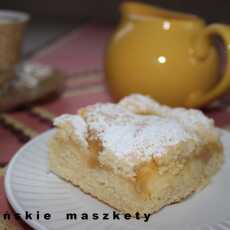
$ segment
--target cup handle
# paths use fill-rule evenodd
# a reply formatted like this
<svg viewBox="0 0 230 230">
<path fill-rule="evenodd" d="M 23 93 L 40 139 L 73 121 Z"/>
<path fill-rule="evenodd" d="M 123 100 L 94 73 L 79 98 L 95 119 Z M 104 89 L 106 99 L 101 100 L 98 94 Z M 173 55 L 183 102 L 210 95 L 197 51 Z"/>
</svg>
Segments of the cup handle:
<svg viewBox="0 0 230 230">
<path fill-rule="evenodd" d="M 189 96 L 185 103 L 186 108 L 187 107 L 200 107 L 212 101 L 218 97 L 222 95 L 229 89 L 230 89 L 230 26 L 225 25 L 221 24 L 213 24 L 211 25 L 206 27 L 204 32 L 204 36 L 205 36 L 203 41 L 206 41 L 206 43 L 209 44 L 210 36 L 215 35 L 216 35 L 220 36 L 223 41 L 226 52 L 226 59 L 227 59 L 226 63 L 225 72 L 221 79 L 219 83 L 207 92 L 203 92 L 199 91 L 195 92 L 190 95 Z M 207 44 L 203 50 L 199 50 L 201 51 L 201 56 L 208 52 L 208 49 Z"/>
</svg>

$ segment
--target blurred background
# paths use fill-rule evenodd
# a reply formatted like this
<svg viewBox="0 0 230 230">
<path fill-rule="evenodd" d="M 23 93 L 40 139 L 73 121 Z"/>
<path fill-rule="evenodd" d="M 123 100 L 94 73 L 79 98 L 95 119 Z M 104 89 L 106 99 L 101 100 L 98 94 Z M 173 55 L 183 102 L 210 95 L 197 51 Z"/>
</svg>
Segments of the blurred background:
<svg viewBox="0 0 230 230">
<path fill-rule="evenodd" d="M 120 17 L 118 8 L 122 0 L 48 0 L 44 1 L 20 0 L 0 0 L 0 9 L 23 11 L 30 14 L 31 18 L 26 29 L 22 49 L 22 60 L 6 70 L 0 71 L 0 79 L 7 79 L 2 86 L 0 80 L 0 209 L 2 213 L 11 212 L 3 189 L 5 168 L 12 157 L 24 143 L 52 127 L 54 117 L 66 113 L 75 114 L 79 108 L 98 102 L 111 102 L 112 98 L 107 88 L 104 76 L 105 47 Z M 230 24 L 230 0 L 148 0 L 144 1 L 138 0 L 141 2 L 150 3 L 157 6 L 174 10 L 195 14 L 205 19 L 207 23 L 216 22 Z M 229 92 L 223 99 L 216 101 L 209 107 L 203 110 L 206 115 L 214 119 L 217 126 L 230 131 L 230 87 Z M 2 26 L 2 30 L 7 29 L 5 33 L 0 31 L 0 62 L 8 59 L 3 57 L 11 57 L 9 50 L 14 54 L 14 45 L 18 40 L 14 29 L 9 26 Z M 6 224 L 0 217 L 0 229 L 30 229 L 19 221 Z M 215 45 L 220 46 L 219 53 L 223 60 L 220 64 L 223 72 L 227 59 L 220 38 Z M 173 93 L 163 87 L 166 81 L 170 86 L 170 81 L 166 80 L 158 89 L 162 90 L 169 96 Z M 41 64 L 36 67 L 26 67 L 25 60 Z M 166 58 L 162 55 L 152 60 L 156 63 L 163 58 L 163 62 L 159 61 L 160 64 L 165 63 Z M 129 80 L 126 76 L 122 79 L 127 79 L 128 84 L 122 85 L 131 85 Z M 168 79 L 172 79 L 173 72 L 170 72 Z M 208 70 L 214 66 L 208 63 Z M 60 73 L 52 70 L 52 68 L 60 70 Z M 140 75 L 143 79 L 142 73 L 149 68 L 145 68 Z M 187 73 L 183 75 L 185 80 L 188 76 Z M 133 57 L 140 57 L 129 52 Z M 183 39 L 183 33 L 178 37 Z M 203 85 L 207 86 L 207 80 Z M 145 84 L 149 86 L 157 84 Z M 139 43 L 146 45 L 143 41 Z M 191 85 L 186 83 L 185 87 Z M 180 93 L 178 89 L 175 94 Z M 201 72 L 201 77 L 205 76 Z M 11 108 L 11 111 L 5 110 Z M 178 41 L 174 39 L 179 45 Z"/>
<path fill-rule="evenodd" d="M 67 22 L 77 23 L 81 20 L 89 19 L 93 19 L 108 22 L 115 22 L 118 18 L 118 13 L 117 9 L 119 4 L 122 0 L 102 0 L 98 1 L 84 0 L 70 0 L 66 1 L 56 0 L 41 1 L 21 0 L 20 1 L 14 0 L 1 0 L 0 7 L 4 8 L 21 10 L 29 12 L 33 15 L 34 18 L 45 19 L 55 19 L 56 22 L 65 20 Z M 171 1 L 165 0 L 147 0 L 143 2 L 151 3 L 159 6 L 182 11 L 192 13 L 199 15 L 203 17 L 209 22 L 216 21 L 229 23 L 230 21 L 229 15 L 230 5 L 230 0 L 211 0 L 207 1 L 191 0 L 175 0 Z"/>
<path fill-rule="evenodd" d="M 60 1 L 54 0 L 42 1 L 20 0 L 21 1 L 13 0 L 0 0 L 0 9 L 13 9 L 27 12 L 31 14 L 32 19 L 29 27 L 26 33 L 23 51 L 23 55 L 24 57 L 28 56 L 38 49 L 42 47 L 57 37 L 75 28 L 84 22 L 92 21 L 101 22 L 107 24 L 116 23 L 119 18 L 119 13 L 118 6 L 121 0 L 102 0 L 98 1 L 82 0 L 76 0 Z M 158 6 L 167 8 L 191 13 L 196 14 L 206 19 L 207 23 L 214 22 L 230 23 L 229 11 L 230 9 L 230 0 L 212 0 L 208 1 L 192 0 L 175 0 L 171 1 L 165 0 L 147 0 L 142 2 L 152 3 Z"/>
</svg>

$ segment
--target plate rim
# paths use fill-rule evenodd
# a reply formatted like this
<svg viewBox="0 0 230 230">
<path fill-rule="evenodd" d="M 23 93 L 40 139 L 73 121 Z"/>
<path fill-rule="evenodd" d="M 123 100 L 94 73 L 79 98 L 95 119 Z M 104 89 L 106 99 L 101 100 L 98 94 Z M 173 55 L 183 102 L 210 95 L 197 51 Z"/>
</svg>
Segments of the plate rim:
<svg viewBox="0 0 230 230">
<path fill-rule="evenodd" d="M 26 143 L 18 149 L 15 154 L 10 161 L 7 166 L 7 167 L 4 178 L 4 185 L 6 196 L 10 204 L 13 208 L 13 211 L 20 213 L 24 213 L 25 212 L 18 202 L 13 193 L 13 191 L 11 188 L 10 182 L 11 180 L 11 174 L 12 168 L 14 165 L 17 159 L 27 146 L 32 144 L 34 142 L 41 138 L 43 136 L 50 135 L 48 134 L 54 132 L 55 128 L 51 128 L 42 133 Z M 38 222 L 34 220 L 26 220 L 23 214 L 19 217 L 26 223 L 30 226 L 36 229 L 43 230 L 48 230 L 47 228 L 43 226 Z"/>
</svg>

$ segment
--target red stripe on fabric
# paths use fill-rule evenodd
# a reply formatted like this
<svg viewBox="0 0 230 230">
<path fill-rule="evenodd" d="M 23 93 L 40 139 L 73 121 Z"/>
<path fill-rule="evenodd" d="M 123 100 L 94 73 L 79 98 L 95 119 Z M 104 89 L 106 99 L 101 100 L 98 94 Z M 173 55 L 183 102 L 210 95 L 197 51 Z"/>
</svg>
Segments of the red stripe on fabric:
<svg viewBox="0 0 230 230">
<path fill-rule="evenodd" d="M 0 144 L 0 164 L 4 164 L 8 162 L 15 153 L 22 145 L 23 143 L 18 140 L 18 139 L 12 132 L 5 128 L 0 126 L 0 139 L 1 137 Z"/>
<path fill-rule="evenodd" d="M 59 115 L 63 113 L 76 113 L 78 109 L 87 105 L 93 104 L 99 102 L 109 102 L 111 101 L 111 97 L 107 94 L 104 92 L 99 92 L 97 93 L 90 93 L 85 95 L 81 95 L 68 97 L 64 97 L 59 100 L 54 101 L 48 104 L 43 106 L 43 108 L 55 114 L 55 115 Z"/>
<path fill-rule="evenodd" d="M 41 63 L 50 65 L 56 68 L 64 71 L 69 74 L 74 73 L 78 73 L 86 71 L 95 70 L 102 70 L 103 68 L 104 61 L 105 45 L 112 31 L 111 27 L 96 25 L 90 25 L 85 26 L 77 32 L 73 33 L 71 38 L 67 39 L 66 42 L 61 43 L 56 45 L 56 50 L 54 45 L 52 48 L 52 52 L 49 52 L 49 49 L 41 55 L 34 56 L 33 61 Z"/>
<path fill-rule="evenodd" d="M 209 111 L 207 114 L 207 115 L 215 120 L 215 124 L 220 127 L 224 127 L 225 125 L 230 124 L 230 112 L 225 111 L 221 110 L 222 111 Z"/>
<path fill-rule="evenodd" d="M 105 82 L 101 79 L 96 79 L 98 80 L 85 81 L 83 80 L 78 82 L 76 81 L 77 82 L 72 81 L 68 83 L 67 81 L 65 85 L 67 91 L 69 90 L 76 89 L 80 87 L 84 87 L 94 85 L 103 85 L 104 83 Z"/>
<path fill-rule="evenodd" d="M 27 127 L 33 129 L 38 132 L 42 132 L 46 130 L 50 127 L 49 126 L 47 123 L 43 122 L 36 117 L 34 117 L 30 114 L 26 112 L 12 112 L 14 113 L 10 113 L 10 117 L 11 116 L 18 121 L 23 123 Z"/>
</svg>

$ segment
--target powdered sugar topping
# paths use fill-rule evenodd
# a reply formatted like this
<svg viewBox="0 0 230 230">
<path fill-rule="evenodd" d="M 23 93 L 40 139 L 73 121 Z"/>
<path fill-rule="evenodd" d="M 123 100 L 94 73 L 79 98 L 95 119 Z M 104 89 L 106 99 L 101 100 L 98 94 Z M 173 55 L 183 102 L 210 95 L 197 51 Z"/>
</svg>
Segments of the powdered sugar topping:
<svg viewBox="0 0 230 230">
<path fill-rule="evenodd" d="M 95 135 L 102 143 L 104 151 L 113 152 L 118 158 L 127 157 L 138 160 L 146 160 L 151 158 L 155 155 L 165 154 L 167 147 L 175 145 L 183 141 L 191 139 L 197 139 L 196 135 L 190 132 L 179 122 L 175 119 L 153 115 L 141 115 L 133 113 L 119 105 L 109 104 L 99 104 L 89 107 L 85 116 L 84 117 L 89 129 L 93 131 Z"/>
<path fill-rule="evenodd" d="M 213 120 L 205 116 L 201 111 L 193 109 L 177 108 L 171 108 L 171 107 L 159 104 L 157 101 L 147 96 L 145 96 L 138 94 L 135 94 L 128 96 L 123 99 L 119 102 L 119 105 L 134 113 L 143 114 L 141 113 L 157 114 L 163 117 L 166 117 L 178 120 L 180 122 L 184 125 L 188 127 L 195 128 L 197 128 L 193 126 L 199 125 L 207 127 L 213 127 Z"/>
<path fill-rule="evenodd" d="M 125 98 L 117 104 L 110 103 L 98 104 L 86 107 L 80 115 L 62 115 L 54 120 L 54 125 L 59 126 L 67 122 L 72 125 L 76 137 L 85 147 L 89 143 L 86 141 L 93 137 L 102 143 L 102 150 L 98 155 L 98 159 L 101 164 L 105 164 L 113 168 L 115 172 L 123 170 L 123 175 L 128 176 L 134 176 L 135 172 L 134 168 L 141 162 L 153 159 L 159 159 L 166 155 L 170 150 L 181 143 L 180 154 L 189 156 L 193 152 L 196 145 L 205 141 L 199 135 L 198 129 L 203 128 L 215 134 L 216 130 L 212 120 L 208 118 L 200 111 L 191 109 L 176 108 L 174 109 L 167 106 L 163 106 L 148 97 L 140 95 L 132 95 Z"/>
<path fill-rule="evenodd" d="M 87 146 L 88 144 L 86 140 L 87 134 L 87 125 L 84 120 L 83 118 L 78 115 L 75 115 L 65 114 L 55 118 L 53 123 L 54 123 L 55 126 L 59 127 L 63 126 L 66 122 L 70 124 L 71 124 L 72 127 L 74 131 L 74 134 L 79 141 L 83 146 Z"/>
<path fill-rule="evenodd" d="M 112 125 L 105 130 L 102 136 L 103 144 L 107 150 L 116 153 L 120 157 L 127 156 L 133 158 L 133 157 L 140 158 L 140 157 L 146 160 L 150 159 L 156 155 L 159 156 L 166 153 L 167 147 L 175 145 L 192 137 L 180 124 L 172 120 L 164 119 L 157 117 L 151 116 L 153 117 L 143 120 L 138 117 L 133 118 L 132 124 L 120 125 Z"/>
</svg>

